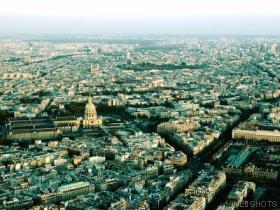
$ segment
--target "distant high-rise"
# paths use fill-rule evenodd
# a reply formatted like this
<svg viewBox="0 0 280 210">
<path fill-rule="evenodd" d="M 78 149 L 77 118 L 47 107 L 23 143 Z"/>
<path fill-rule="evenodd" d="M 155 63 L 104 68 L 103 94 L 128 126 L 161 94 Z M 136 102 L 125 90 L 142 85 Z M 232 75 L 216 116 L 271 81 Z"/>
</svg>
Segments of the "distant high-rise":
<svg viewBox="0 0 280 210">
<path fill-rule="evenodd" d="M 91 74 L 93 75 L 97 75 L 100 69 L 100 65 L 98 64 L 95 65 L 91 64 Z"/>
</svg>

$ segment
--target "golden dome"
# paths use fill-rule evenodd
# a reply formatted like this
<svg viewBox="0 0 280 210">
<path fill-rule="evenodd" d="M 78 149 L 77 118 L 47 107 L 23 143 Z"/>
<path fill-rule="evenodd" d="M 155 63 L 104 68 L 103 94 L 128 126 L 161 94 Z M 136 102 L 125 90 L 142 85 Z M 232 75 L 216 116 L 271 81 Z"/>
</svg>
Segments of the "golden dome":
<svg viewBox="0 0 280 210">
<path fill-rule="evenodd" d="M 95 112 L 96 108 L 94 104 L 93 105 L 92 98 L 90 97 L 88 97 L 88 103 L 87 103 L 85 108 L 87 113 L 87 110 L 89 112 L 94 110 Z"/>
</svg>

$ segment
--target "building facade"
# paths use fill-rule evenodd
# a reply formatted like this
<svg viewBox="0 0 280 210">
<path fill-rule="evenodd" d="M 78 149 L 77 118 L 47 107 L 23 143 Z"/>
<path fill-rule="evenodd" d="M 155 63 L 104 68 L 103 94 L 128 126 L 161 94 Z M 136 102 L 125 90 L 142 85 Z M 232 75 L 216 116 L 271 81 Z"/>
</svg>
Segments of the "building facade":
<svg viewBox="0 0 280 210">
<path fill-rule="evenodd" d="M 271 142 L 280 142 L 280 132 L 276 130 L 274 131 L 256 130 L 248 130 L 234 129 L 232 132 L 232 138 L 235 139 L 240 139 L 251 140 L 262 141 L 260 140 Z"/>
</svg>

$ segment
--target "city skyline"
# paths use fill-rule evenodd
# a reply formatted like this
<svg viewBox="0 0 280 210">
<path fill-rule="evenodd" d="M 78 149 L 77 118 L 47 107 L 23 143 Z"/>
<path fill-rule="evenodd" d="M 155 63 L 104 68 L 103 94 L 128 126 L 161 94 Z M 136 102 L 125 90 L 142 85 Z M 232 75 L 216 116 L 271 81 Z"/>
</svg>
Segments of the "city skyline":
<svg viewBox="0 0 280 210">
<path fill-rule="evenodd" d="M 262 209 L 279 208 L 280 182 L 280 86 L 279 39 L 271 38 L 245 37 L 171 37 L 153 36 L 153 38 L 113 39 L 104 37 L 94 38 L 83 36 L 71 36 L 24 38 L 18 35 L 19 39 L 0 38 L 0 186 L 0 209 L 35 209 L 39 210 L 47 208 L 72 210 L 87 209 L 132 209 L 161 210 L 188 209 L 205 210 L 214 209 L 219 210 L 238 207 L 262 205 Z"/>
</svg>

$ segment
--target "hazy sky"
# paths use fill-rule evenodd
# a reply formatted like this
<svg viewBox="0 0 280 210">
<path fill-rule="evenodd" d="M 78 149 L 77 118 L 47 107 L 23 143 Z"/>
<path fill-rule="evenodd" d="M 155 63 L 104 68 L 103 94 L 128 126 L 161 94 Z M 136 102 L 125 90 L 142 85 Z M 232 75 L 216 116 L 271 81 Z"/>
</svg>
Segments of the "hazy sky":
<svg viewBox="0 0 280 210">
<path fill-rule="evenodd" d="M 158 33 L 173 34 L 265 34 L 280 35 L 280 0 L 0 0 L 0 34 L 19 33 L 72 33 L 77 34 L 81 33 L 104 34 L 123 34 L 127 33 L 146 34 L 154 34 Z"/>
</svg>

